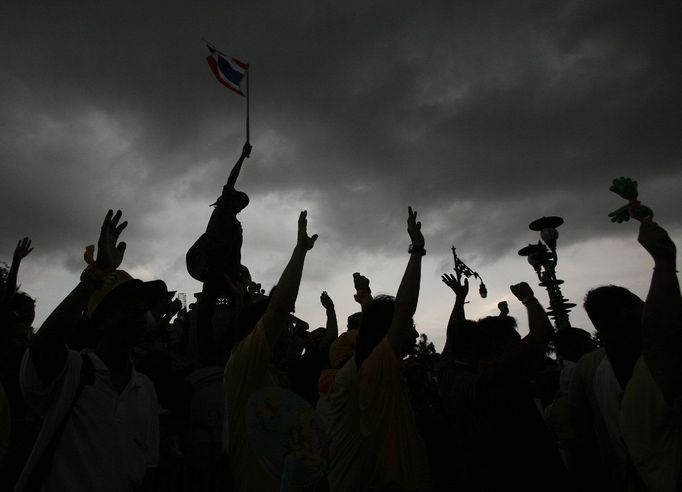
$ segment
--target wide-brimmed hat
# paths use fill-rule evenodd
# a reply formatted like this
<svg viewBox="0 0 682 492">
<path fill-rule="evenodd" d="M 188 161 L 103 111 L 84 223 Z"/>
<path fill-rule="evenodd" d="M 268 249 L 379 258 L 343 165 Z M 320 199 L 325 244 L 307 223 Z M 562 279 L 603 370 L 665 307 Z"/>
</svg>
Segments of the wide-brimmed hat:
<svg viewBox="0 0 682 492">
<path fill-rule="evenodd" d="M 123 270 L 117 270 L 106 276 L 102 285 L 90 296 L 87 309 L 88 317 L 92 319 L 98 313 L 117 307 L 120 303 L 135 300 L 143 307 L 150 308 L 165 300 L 170 300 L 174 293 L 168 291 L 166 284 L 161 280 L 157 280 L 145 282 L 134 278 Z"/>
</svg>

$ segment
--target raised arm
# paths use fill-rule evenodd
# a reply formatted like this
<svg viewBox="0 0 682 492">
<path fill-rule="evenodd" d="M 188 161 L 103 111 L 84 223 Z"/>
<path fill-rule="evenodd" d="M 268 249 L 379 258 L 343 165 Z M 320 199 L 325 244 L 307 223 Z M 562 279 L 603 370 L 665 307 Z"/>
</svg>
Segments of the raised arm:
<svg viewBox="0 0 682 492">
<path fill-rule="evenodd" d="M 416 333 L 413 327 L 412 319 L 417 307 L 420 286 L 422 258 L 425 254 L 425 242 L 421 230 L 421 222 L 417 222 L 417 212 L 408 207 L 408 213 L 407 230 L 411 240 L 410 257 L 396 296 L 393 319 L 388 332 L 389 341 L 394 352 L 401 358 L 406 354 L 413 344 Z"/>
<path fill-rule="evenodd" d="M 13 254 L 12 264 L 11 265 L 6 279 L 5 288 L 3 295 L 3 302 L 7 302 L 13 296 L 17 289 L 17 284 L 18 272 L 21 261 L 34 249 L 31 246 L 31 241 L 27 236 L 18 242 L 18 243 Z"/>
<path fill-rule="evenodd" d="M 281 276 L 276 289 L 271 298 L 267 308 L 263 316 L 263 320 L 266 337 L 272 348 L 275 344 L 286 324 L 286 318 L 293 308 L 297 297 L 306 255 L 313 247 L 319 235 L 308 236 L 307 229 L 307 211 L 301 211 L 298 221 L 298 234 L 297 243 L 290 259 Z"/>
<path fill-rule="evenodd" d="M 320 297 L 320 301 L 326 312 L 326 318 L 327 316 L 325 333 L 320 343 L 320 352 L 327 362 L 329 359 L 329 350 L 331 345 L 338 336 L 338 325 L 337 318 L 333 301 L 329 296 L 326 291 L 323 291 Z"/>
<path fill-rule="evenodd" d="M 446 335 L 446 342 L 443 351 L 444 354 L 450 353 L 454 347 L 462 343 L 462 329 L 465 318 L 464 306 L 466 298 L 468 294 L 469 286 L 468 280 L 466 277 L 463 283 L 452 274 L 444 274 L 440 277 L 444 284 L 452 289 L 455 294 L 455 301 L 448 323 Z"/>
<path fill-rule="evenodd" d="M 682 334 L 682 297 L 676 271 L 676 247 L 666 231 L 649 218 L 642 220 L 638 240 L 654 259 L 654 267 L 651 282 L 644 309 L 642 322 L 643 336 L 643 354 L 648 367 L 667 401 L 671 404 L 682 395 Z"/>
<path fill-rule="evenodd" d="M 529 328 L 529 333 L 523 340 L 533 345 L 535 350 L 538 350 L 543 356 L 553 333 L 553 327 L 547 313 L 534 295 L 532 288 L 526 282 L 522 282 L 509 287 L 512 292 L 525 306 L 527 311 Z"/>
<path fill-rule="evenodd" d="M 119 266 L 123 258 L 126 246 L 125 242 L 117 243 L 118 238 L 128 222 L 119 223 L 122 214 L 120 210 L 114 215 L 110 209 L 105 217 L 98 242 L 97 258 L 94 263 L 85 269 L 78 284 L 47 318 L 37 332 L 30 347 L 30 357 L 42 382 L 47 385 L 61 372 L 67 357 L 66 342 L 76 326 L 91 294 L 98 288 L 104 278 Z"/>
<path fill-rule="evenodd" d="M 226 186 L 230 188 L 234 189 L 235 184 L 238 177 L 240 173 L 242 165 L 245 159 L 249 157 L 252 149 L 252 147 L 248 142 L 243 145 L 242 152 L 238 160 L 233 167 L 228 178 Z"/>
</svg>

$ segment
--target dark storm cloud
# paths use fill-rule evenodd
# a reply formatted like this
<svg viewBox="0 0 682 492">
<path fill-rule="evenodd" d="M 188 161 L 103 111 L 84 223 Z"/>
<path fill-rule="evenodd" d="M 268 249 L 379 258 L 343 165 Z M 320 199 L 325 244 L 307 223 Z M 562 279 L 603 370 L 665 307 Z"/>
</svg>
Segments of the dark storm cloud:
<svg viewBox="0 0 682 492">
<path fill-rule="evenodd" d="M 217 84 L 208 72 L 201 36 L 252 64 L 252 136 L 256 149 L 239 183 L 253 198 L 273 193 L 299 193 L 314 204 L 320 232 L 349 257 L 361 249 L 388 250 L 404 242 L 405 207 L 409 203 L 419 210 L 435 251 L 444 253 L 453 242 L 491 260 L 528 243 L 527 223 L 541 215 L 564 215 L 566 242 L 620 233 L 605 217 L 621 200 L 606 191 L 613 177 L 630 174 L 641 182 L 644 199 L 671 225 L 680 225 L 676 192 L 665 182 L 680 182 L 681 130 L 679 4 L 600 2 L 431 2 L 424 8 L 408 2 L 344 2 L 333 5 L 302 1 L 237 4 L 218 2 L 167 3 L 71 2 L 67 5 L 31 2 L 3 5 L 0 38 L 3 63 L 0 153 L 3 176 L 3 207 L 16 211 L 6 222 L 3 250 L 10 248 L 15 237 L 32 234 L 56 253 L 72 249 L 91 236 L 105 208 L 120 205 L 140 224 L 166 206 L 213 202 L 243 141 L 243 101 Z M 163 234 L 163 228 L 136 228 L 132 237 Z"/>
</svg>

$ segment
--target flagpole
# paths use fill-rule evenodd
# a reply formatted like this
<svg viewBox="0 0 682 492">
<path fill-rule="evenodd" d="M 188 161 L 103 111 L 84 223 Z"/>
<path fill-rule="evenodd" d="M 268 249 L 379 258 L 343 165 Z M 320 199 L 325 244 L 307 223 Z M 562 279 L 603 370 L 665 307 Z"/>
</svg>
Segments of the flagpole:
<svg viewBox="0 0 682 492">
<path fill-rule="evenodd" d="M 246 142 L 250 144 L 250 115 L 249 106 L 250 92 L 249 81 L 250 65 L 246 72 L 246 86 L 247 91 L 246 98 Z"/>
</svg>

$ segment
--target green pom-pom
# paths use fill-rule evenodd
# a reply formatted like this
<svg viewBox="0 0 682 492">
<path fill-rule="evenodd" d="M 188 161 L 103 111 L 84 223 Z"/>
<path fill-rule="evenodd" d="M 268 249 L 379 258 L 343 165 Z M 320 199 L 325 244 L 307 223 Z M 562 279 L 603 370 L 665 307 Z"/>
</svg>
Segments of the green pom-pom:
<svg viewBox="0 0 682 492">
<path fill-rule="evenodd" d="M 621 223 L 626 222 L 630 220 L 629 205 L 625 205 L 610 213 L 608 215 L 611 219 L 612 222 L 617 223 Z"/>
<path fill-rule="evenodd" d="M 635 201 L 638 196 L 638 192 L 637 187 L 638 183 L 630 178 L 626 177 L 621 177 L 613 180 L 612 185 L 609 189 L 623 198 L 630 201 Z"/>
</svg>

